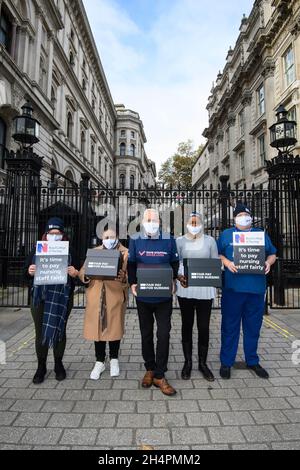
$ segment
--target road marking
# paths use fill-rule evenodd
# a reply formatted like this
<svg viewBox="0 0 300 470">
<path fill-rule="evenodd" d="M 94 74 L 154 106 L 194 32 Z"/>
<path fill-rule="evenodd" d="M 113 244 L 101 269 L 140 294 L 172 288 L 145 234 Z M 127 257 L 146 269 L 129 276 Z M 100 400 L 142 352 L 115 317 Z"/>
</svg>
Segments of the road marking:
<svg viewBox="0 0 300 470">
<path fill-rule="evenodd" d="M 16 353 L 28 346 L 28 345 L 31 341 L 35 339 L 35 333 L 33 336 L 28 339 L 24 342 L 22 342 L 20 346 L 15 349 L 11 351 L 9 351 L 8 358 L 10 358 Z"/>
<path fill-rule="evenodd" d="M 287 330 L 280 327 L 279 325 L 268 318 L 264 318 L 264 323 L 273 329 L 286 338 L 290 338 L 295 336 L 292 334 Z"/>
</svg>

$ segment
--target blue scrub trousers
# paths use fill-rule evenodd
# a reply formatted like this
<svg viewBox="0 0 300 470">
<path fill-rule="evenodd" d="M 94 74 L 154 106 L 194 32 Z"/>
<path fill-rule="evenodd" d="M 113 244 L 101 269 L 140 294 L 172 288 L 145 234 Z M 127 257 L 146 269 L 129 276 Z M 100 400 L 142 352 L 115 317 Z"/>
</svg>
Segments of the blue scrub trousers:
<svg viewBox="0 0 300 470">
<path fill-rule="evenodd" d="M 263 319 L 265 303 L 265 294 L 246 293 L 236 292 L 232 290 L 223 290 L 221 305 L 222 320 L 221 329 L 221 351 L 220 356 L 221 364 L 225 366 L 232 367 L 235 361 L 238 348 L 240 333 L 240 327 L 242 322 L 243 334 L 243 342 L 246 364 L 250 366 L 259 364 L 259 358 L 257 354 L 258 342 Z"/>
</svg>

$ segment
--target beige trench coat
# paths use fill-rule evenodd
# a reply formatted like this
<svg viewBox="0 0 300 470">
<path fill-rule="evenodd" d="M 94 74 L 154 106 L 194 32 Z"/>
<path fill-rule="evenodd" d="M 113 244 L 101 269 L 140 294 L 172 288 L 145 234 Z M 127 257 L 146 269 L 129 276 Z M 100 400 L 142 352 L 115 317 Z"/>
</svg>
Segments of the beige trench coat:
<svg viewBox="0 0 300 470">
<path fill-rule="evenodd" d="M 86 290 L 86 305 L 84 323 L 84 338 L 88 340 L 97 341 L 114 341 L 122 339 L 124 332 L 124 327 L 125 313 L 127 305 L 128 293 L 128 282 L 123 282 L 115 280 L 104 280 L 92 279 L 87 283 L 85 280 L 85 266 L 83 265 L 79 273 L 79 278 L 87 285 Z M 105 286 L 106 294 L 107 316 L 107 327 L 102 331 L 100 312 L 101 304 L 101 294 L 103 285 Z M 122 254 L 123 260 L 122 269 L 127 271 L 128 251 L 120 242 L 117 248 Z M 103 249 L 103 246 L 101 246 L 94 249 Z"/>
</svg>

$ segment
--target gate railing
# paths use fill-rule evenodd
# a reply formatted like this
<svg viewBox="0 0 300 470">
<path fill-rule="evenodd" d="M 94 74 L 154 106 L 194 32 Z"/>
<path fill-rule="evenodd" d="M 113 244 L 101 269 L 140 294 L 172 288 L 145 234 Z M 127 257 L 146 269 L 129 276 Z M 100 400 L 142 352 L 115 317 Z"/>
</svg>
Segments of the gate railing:
<svg viewBox="0 0 300 470">
<path fill-rule="evenodd" d="M 40 174 L 43 160 L 29 150 L 24 153 L 11 154 L 7 160 L 7 177 L 5 186 L 0 187 L 0 306 L 29 306 L 29 289 L 24 276 L 24 263 L 36 240 L 42 236 L 48 217 L 59 216 L 64 220 L 66 232 L 70 240 L 71 245 L 83 264 L 87 248 L 99 242 L 97 238 L 97 227 L 115 223 L 120 233 L 120 240 L 127 247 L 131 228 L 138 229 L 138 217 L 146 207 L 157 207 L 161 214 L 163 230 L 177 237 L 185 233 L 186 222 L 191 211 L 196 210 L 203 215 L 205 233 L 217 239 L 221 231 L 233 225 L 233 210 L 237 202 L 244 202 L 251 208 L 255 226 L 264 228 L 278 248 L 278 261 L 269 277 L 268 300 L 270 307 L 293 308 L 300 308 L 300 171 L 293 173 L 292 162 L 286 163 L 288 170 L 276 172 L 276 164 L 269 166 L 270 179 L 268 188 L 262 187 L 230 187 L 227 176 L 220 177 L 220 183 L 217 188 L 209 187 L 193 189 L 165 187 L 159 184 L 154 187 L 122 189 L 91 185 L 89 174 L 83 174 L 79 186 L 61 176 L 56 180 L 54 170 L 49 181 L 42 181 Z M 79 285 L 75 293 L 75 307 L 84 307 L 84 289 Z M 219 293 L 214 307 L 219 307 Z M 134 302 L 130 296 L 129 305 L 134 307 Z"/>
</svg>

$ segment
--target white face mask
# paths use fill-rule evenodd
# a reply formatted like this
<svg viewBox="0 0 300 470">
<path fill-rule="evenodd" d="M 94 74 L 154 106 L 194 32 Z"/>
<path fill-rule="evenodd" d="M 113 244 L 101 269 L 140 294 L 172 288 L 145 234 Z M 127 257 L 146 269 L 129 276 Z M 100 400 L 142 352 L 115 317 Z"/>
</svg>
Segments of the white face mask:
<svg viewBox="0 0 300 470">
<path fill-rule="evenodd" d="M 155 235 L 159 230 L 159 223 L 157 222 L 144 222 L 143 225 L 145 232 L 150 235 Z"/>
<path fill-rule="evenodd" d="M 103 245 L 104 245 L 106 249 L 111 250 L 109 249 L 114 249 L 116 246 L 118 242 L 118 240 L 116 239 L 104 239 L 103 241 Z"/>
<path fill-rule="evenodd" d="M 187 228 L 188 232 L 193 235 L 196 235 L 202 232 L 203 230 L 203 225 L 193 226 L 189 224 L 188 223 Z"/>
<path fill-rule="evenodd" d="M 49 234 L 48 232 L 47 237 L 47 241 L 61 241 L 63 237 L 63 235 L 59 234 Z"/>
<path fill-rule="evenodd" d="M 238 225 L 242 227 L 247 227 L 252 225 L 252 217 L 249 215 L 242 215 L 244 216 L 240 216 L 236 217 L 236 225 Z"/>
</svg>

